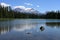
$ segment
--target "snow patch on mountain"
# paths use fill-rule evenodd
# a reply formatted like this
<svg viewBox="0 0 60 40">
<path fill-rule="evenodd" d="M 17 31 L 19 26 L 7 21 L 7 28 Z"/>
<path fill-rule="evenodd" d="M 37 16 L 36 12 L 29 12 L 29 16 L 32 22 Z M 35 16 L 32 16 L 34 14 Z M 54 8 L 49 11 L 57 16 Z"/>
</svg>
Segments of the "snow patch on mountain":
<svg viewBox="0 0 60 40">
<path fill-rule="evenodd" d="M 38 11 L 32 8 L 27 8 L 23 6 L 18 6 L 14 7 L 14 10 L 20 12 L 32 13 L 38 13 Z"/>
</svg>

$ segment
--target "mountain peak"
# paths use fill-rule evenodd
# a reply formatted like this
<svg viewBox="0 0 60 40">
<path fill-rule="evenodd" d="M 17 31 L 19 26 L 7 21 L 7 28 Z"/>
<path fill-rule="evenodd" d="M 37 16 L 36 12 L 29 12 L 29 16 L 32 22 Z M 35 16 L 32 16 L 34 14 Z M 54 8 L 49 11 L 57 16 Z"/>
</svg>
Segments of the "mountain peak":
<svg viewBox="0 0 60 40">
<path fill-rule="evenodd" d="M 22 12 L 25 13 L 23 12 L 28 13 L 40 13 L 38 11 L 32 8 L 27 8 L 23 6 L 16 6 L 14 9 L 14 11 Z"/>
</svg>

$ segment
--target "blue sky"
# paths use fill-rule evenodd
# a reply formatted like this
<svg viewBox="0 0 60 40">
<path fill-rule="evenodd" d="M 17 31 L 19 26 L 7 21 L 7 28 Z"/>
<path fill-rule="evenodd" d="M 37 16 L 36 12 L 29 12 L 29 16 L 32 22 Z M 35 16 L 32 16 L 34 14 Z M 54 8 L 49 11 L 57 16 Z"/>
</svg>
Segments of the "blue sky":
<svg viewBox="0 0 60 40">
<path fill-rule="evenodd" d="M 3 3 L 1 2 L 11 5 L 12 7 L 15 6 L 23 6 L 29 8 L 33 8 L 39 11 L 39 12 L 43 12 L 53 10 L 60 10 L 60 0 L 0 0 L 0 3 Z"/>
</svg>

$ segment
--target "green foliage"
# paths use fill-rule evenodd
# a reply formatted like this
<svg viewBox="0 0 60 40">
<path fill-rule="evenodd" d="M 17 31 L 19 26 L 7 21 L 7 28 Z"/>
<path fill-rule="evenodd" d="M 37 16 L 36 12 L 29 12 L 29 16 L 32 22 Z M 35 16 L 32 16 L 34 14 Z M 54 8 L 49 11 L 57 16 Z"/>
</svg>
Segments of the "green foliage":
<svg viewBox="0 0 60 40">
<path fill-rule="evenodd" d="M 48 12 L 47 11 L 46 16 L 47 20 L 48 18 L 51 19 L 60 19 L 60 12 L 58 11 L 55 12 L 54 11 Z"/>
<path fill-rule="evenodd" d="M 23 13 L 15 11 L 12 10 L 10 6 L 8 7 L 2 7 L 0 4 L 0 18 L 39 18 L 52 19 L 60 19 L 60 11 L 53 12 L 55 11 L 48 12 L 45 14 L 41 14 L 43 15 L 38 14 L 30 13 L 32 14 L 28 13 Z"/>
</svg>

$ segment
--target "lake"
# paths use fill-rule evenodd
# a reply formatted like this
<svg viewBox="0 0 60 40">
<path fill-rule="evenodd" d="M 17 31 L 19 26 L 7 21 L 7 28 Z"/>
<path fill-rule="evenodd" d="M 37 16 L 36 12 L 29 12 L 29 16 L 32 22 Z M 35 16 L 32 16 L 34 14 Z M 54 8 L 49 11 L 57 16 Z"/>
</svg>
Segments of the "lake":
<svg viewBox="0 0 60 40">
<path fill-rule="evenodd" d="M 3 21 L 5 20 L 1 21 L 0 22 L 0 40 L 60 40 L 60 20 L 58 19 L 15 19 L 11 20 L 7 20 Z"/>
</svg>

